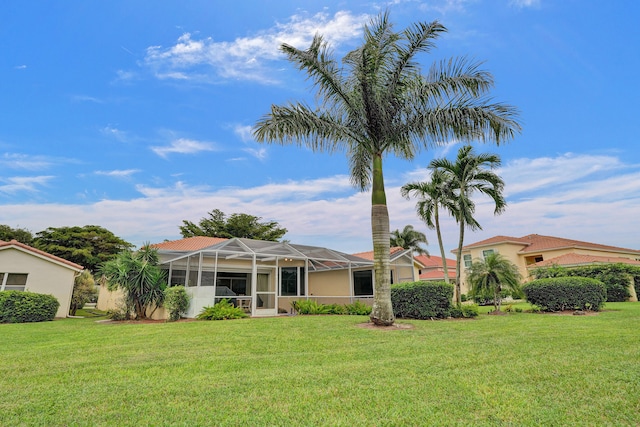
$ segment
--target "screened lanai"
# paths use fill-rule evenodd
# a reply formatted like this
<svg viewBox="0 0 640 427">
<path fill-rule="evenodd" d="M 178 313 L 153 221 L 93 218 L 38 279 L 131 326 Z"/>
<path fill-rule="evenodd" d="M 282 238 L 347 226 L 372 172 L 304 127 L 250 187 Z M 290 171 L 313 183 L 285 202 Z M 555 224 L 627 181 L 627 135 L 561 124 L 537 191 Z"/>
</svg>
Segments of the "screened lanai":
<svg viewBox="0 0 640 427">
<path fill-rule="evenodd" d="M 170 285 L 185 285 L 191 297 L 191 305 L 187 317 L 194 317 L 205 307 L 225 297 L 254 316 L 277 314 L 279 312 L 289 312 L 291 301 L 302 298 L 322 298 L 326 301 L 339 300 L 343 303 L 352 301 L 356 298 L 372 297 L 371 271 L 373 267 L 373 261 L 326 248 L 279 242 L 262 241 L 249 239 L 233 238 L 205 248 L 183 254 L 159 251 L 164 264 L 169 269 Z M 362 284 L 361 274 L 353 274 L 361 271 L 368 272 L 369 282 Z"/>
</svg>

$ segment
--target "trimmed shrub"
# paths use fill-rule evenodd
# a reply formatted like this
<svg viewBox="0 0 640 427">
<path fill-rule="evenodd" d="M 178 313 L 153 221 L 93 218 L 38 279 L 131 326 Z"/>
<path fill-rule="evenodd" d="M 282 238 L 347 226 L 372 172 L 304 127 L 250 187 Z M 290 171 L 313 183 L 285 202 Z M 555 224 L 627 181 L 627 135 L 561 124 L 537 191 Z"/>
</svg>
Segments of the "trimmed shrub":
<svg viewBox="0 0 640 427">
<path fill-rule="evenodd" d="M 527 283 L 523 288 L 526 298 L 528 302 L 537 306 L 544 311 L 581 310 L 588 310 L 599 311 L 603 306 L 607 296 L 605 285 L 600 281 L 595 279 L 580 277 L 558 277 L 556 278 L 540 279 Z"/>
<path fill-rule="evenodd" d="M 391 297 L 393 310 L 396 317 L 401 318 L 421 319 L 438 318 L 446 318 L 450 317 L 451 307 L 451 302 L 453 295 L 453 285 L 442 282 L 430 282 L 420 281 L 416 282 L 397 283 L 391 286 Z"/>
<path fill-rule="evenodd" d="M 49 321 L 53 320 L 60 304 L 56 298 L 51 295 L 47 295 L 30 292 L 20 291 L 2 291 L 0 294 L 0 323 L 19 323 Z"/>
<path fill-rule="evenodd" d="M 189 297 L 184 286 L 173 286 L 165 289 L 164 305 L 169 314 L 169 321 L 176 321 L 180 319 L 181 314 L 183 314 L 189 309 Z"/>
<path fill-rule="evenodd" d="M 213 306 L 204 307 L 202 311 L 196 316 L 197 319 L 202 320 L 223 320 L 245 318 L 249 316 L 241 308 L 233 306 L 227 299 L 223 299 Z"/>
<path fill-rule="evenodd" d="M 636 266 L 619 263 L 601 264 L 570 268 L 555 266 L 533 269 L 533 275 L 537 279 L 556 277 L 565 277 L 572 276 L 587 277 L 599 280 L 605 284 L 607 295 L 607 301 L 612 302 L 618 302 L 627 301 L 630 296 L 629 285 L 633 281 L 636 293 L 640 295 L 640 267 Z"/>
</svg>

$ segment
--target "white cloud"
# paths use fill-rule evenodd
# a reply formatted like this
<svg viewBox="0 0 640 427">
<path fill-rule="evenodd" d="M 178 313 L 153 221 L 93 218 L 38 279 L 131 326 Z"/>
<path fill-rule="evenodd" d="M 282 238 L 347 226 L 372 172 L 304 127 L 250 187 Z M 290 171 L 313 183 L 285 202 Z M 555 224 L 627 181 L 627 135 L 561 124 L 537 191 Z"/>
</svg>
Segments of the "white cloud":
<svg viewBox="0 0 640 427">
<path fill-rule="evenodd" d="M 52 176 L 36 176 L 32 177 L 16 177 L 0 178 L 0 189 L 0 193 L 11 194 L 22 192 L 35 192 L 39 191 L 39 187 L 44 186 L 52 179 L 55 178 Z"/>
<path fill-rule="evenodd" d="M 55 160 L 44 156 L 34 156 L 16 153 L 4 153 L 0 158 L 0 165 L 2 168 L 6 168 L 18 170 L 29 170 L 33 171 L 46 169 L 50 167 L 54 164 Z"/>
<path fill-rule="evenodd" d="M 238 38 L 232 41 L 215 41 L 210 37 L 198 39 L 188 32 L 179 37 L 176 43 L 172 47 L 152 46 L 147 48 L 143 64 L 151 69 L 159 79 L 193 80 L 213 83 L 221 80 L 234 79 L 271 83 L 275 81 L 273 70 L 267 71 L 268 63 L 284 58 L 278 48 L 283 42 L 301 48 L 306 48 L 316 33 L 321 34 L 334 46 L 359 36 L 363 25 L 368 19 L 368 15 L 354 15 L 347 11 L 341 11 L 331 16 L 325 13 L 319 13 L 312 16 L 302 14 L 291 16 L 287 22 L 276 24 L 273 28 L 258 33 L 250 37 Z"/>
<path fill-rule="evenodd" d="M 213 143 L 199 141 L 183 138 L 179 138 L 179 139 L 172 141 L 169 146 L 153 146 L 149 148 L 157 154 L 165 159 L 170 153 L 189 154 L 193 154 L 205 151 L 215 151 L 216 149 Z"/>
<path fill-rule="evenodd" d="M 139 198 L 124 201 L 106 200 L 87 205 L 39 204 L 26 204 L 3 205 L 3 222 L 19 223 L 35 231 L 51 226 L 73 225 L 93 223 L 102 225 L 122 237 L 136 244 L 180 238 L 178 227 L 184 220 L 197 221 L 216 207 L 228 213 L 242 212 L 277 221 L 289 230 L 285 237 L 293 242 L 330 247 L 347 252 L 369 250 L 371 246 L 370 215 L 370 193 L 360 193 L 352 188 L 345 174 L 318 179 L 275 182 L 247 188 L 229 188 L 195 187 L 181 181 L 169 187 L 138 186 Z M 637 237 L 630 229 L 637 221 L 637 214 L 640 210 L 640 170 L 638 166 L 625 164 L 613 156 L 574 155 L 538 159 L 520 159 L 505 167 L 506 189 L 517 188 L 518 199 L 509 198 L 506 212 L 500 216 L 493 216 L 493 207 L 488 199 L 477 197 L 476 217 L 483 227 L 481 231 L 466 233 L 465 244 L 500 234 L 518 236 L 534 233 L 558 236 L 630 248 L 639 248 Z M 399 195 L 400 184 L 386 187 L 392 230 L 411 224 L 428 235 L 430 252 L 437 255 L 438 249 L 435 232 L 427 229 L 415 214 L 415 200 L 405 200 Z M 459 230 L 452 219 L 443 214 L 442 221 L 446 252 L 455 248 Z M 558 181 L 549 183 L 543 190 L 533 184 L 528 192 L 527 183 L 535 183 L 535 169 L 542 176 L 559 176 Z M 594 167 L 571 180 L 565 170 L 579 171 L 597 158 L 601 167 Z M 423 168 L 408 174 L 418 177 L 426 173 Z M 14 185 L 29 186 L 28 182 L 13 181 Z M 42 183 L 52 177 L 41 177 Z"/>
<path fill-rule="evenodd" d="M 112 137 L 118 140 L 119 141 L 124 142 L 128 140 L 128 137 L 127 132 L 121 130 L 114 127 L 108 126 L 107 126 L 99 130 L 101 133 L 110 137 Z"/>
<path fill-rule="evenodd" d="M 125 170 L 121 170 L 101 171 L 95 171 L 95 174 L 98 175 L 119 178 L 127 178 L 136 173 L 140 172 L 140 170 L 136 169 L 129 169 Z"/>
<path fill-rule="evenodd" d="M 253 141 L 253 127 L 248 125 L 235 125 L 233 129 L 234 133 L 244 142 L 248 142 Z"/>
<path fill-rule="evenodd" d="M 244 148 L 243 150 L 259 160 L 265 160 L 267 157 L 267 149 L 265 148 L 257 148 L 259 149 L 253 148 Z"/>
</svg>

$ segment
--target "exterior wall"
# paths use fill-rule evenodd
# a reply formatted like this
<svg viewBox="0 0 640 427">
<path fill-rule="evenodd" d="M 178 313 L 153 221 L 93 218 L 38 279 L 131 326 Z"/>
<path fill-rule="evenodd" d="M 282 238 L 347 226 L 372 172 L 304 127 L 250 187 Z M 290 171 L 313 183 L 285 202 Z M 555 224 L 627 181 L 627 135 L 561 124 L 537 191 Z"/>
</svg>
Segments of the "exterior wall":
<svg viewBox="0 0 640 427">
<path fill-rule="evenodd" d="M 120 289 L 113 291 L 109 291 L 105 284 L 101 284 L 99 288 L 99 293 L 96 305 L 96 309 L 103 311 L 115 310 L 119 309 L 124 295 Z M 168 314 L 163 306 L 153 311 L 152 319 L 159 320 L 163 320 L 168 318 Z"/>
<path fill-rule="evenodd" d="M 36 293 L 53 295 L 59 301 L 60 305 L 55 317 L 67 317 L 69 312 L 75 277 L 77 273 L 71 269 L 29 254 L 16 249 L 11 248 L 0 251 L 0 272 L 11 273 L 28 274 L 25 290 Z"/>
<path fill-rule="evenodd" d="M 518 252 L 522 250 L 523 245 L 512 244 L 508 243 L 502 243 L 500 244 L 480 247 L 462 251 L 463 258 L 461 261 L 461 290 L 464 295 L 470 291 L 470 287 L 467 281 L 466 269 L 464 263 L 464 255 L 471 254 L 472 262 L 475 262 L 483 259 L 483 251 L 488 250 L 493 250 L 517 266 L 524 280 L 529 276 L 526 268 L 525 259 Z"/>
</svg>

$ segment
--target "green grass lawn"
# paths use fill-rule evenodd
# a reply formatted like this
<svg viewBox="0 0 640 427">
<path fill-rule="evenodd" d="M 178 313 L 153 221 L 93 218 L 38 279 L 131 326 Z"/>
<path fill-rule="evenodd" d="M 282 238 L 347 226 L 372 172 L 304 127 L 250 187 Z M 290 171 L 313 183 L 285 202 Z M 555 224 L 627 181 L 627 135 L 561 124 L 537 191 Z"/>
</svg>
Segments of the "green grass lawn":
<svg viewBox="0 0 640 427">
<path fill-rule="evenodd" d="M 608 303 L 603 312 L 593 316 L 567 316 L 521 313 L 498 316 L 481 315 L 474 320 L 409 321 L 415 328 L 392 331 L 371 330 L 358 327 L 367 317 L 343 316 L 302 316 L 226 321 L 141 324 L 96 322 L 96 318 L 70 319 L 34 324 L 0 324 L 0 426 L 262 426 L 327 425 L 331 426 L 524 425 L 638 425 L 640 409 L 640 303 Z"/>
</svg>

